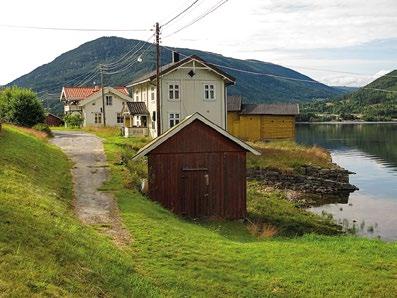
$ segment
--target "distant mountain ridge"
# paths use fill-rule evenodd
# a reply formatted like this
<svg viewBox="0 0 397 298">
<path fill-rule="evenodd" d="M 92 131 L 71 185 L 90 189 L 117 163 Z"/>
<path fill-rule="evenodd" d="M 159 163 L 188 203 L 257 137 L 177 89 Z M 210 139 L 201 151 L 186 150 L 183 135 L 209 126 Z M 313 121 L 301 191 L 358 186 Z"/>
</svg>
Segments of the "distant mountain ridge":
<svg viewBox="0 0 397 298">
<path fill-rule="evenodd" d="M 346 92 L 338 88 L 331 87 L 318 82 L 294 70 L 277 65 L 256 60 L 244 60 L 227 57 L 215 53 L 183 48 L 174 48 L 185 55 L 197 55 L 211 63 L 228 67 L 222 69 L 237 79 L 236 85 L 228 88 L 229 94 L 242 96 L 249 102 L 299 102 L 310 101 L 316 98 L 331 98 Z M 51 62 L 43 65 L 7 84 L 31 88 L 37 92 L 46 91 L 52 95 L 42 95 L 51 109 L 60 111 L 61 107 L 57 95 L 64 84 L 80 76 L 84 79 L 84 74 L 90 72 L 100 64 L 107 64 L 118 60 L 139 43 L 138 48 L 143 45 L 142 41 L 115 37 L 101 37 L 62 54 Z M 133 64 L 123 72 L 105 76 L 105 85 L 124 85 L 147 72 L 153 70 L 155 66 L 155 49 L 153 45 L 142 57 L 142 62 Z M 161 52 L 161 63 L 165 64 L 171 62 L 171 54 L 169 50 L 162 47 Z M 99 73 L 85 84 L 90 86 L 95 82 L 99 84 Z M 269 75 L 258 75 L 237 71 L 232 69 L 241 69 L 249 72 L 262 73 Z M 72 85 L 80 80 L 78 79 L 69 84 Z M 283 77 L 293 78 L 293 80 L 282 78 Z"/>
<path fill-rule="evenodd" d="M 302 109 L 305 113 L 336 114 L 347 116 L 347 118 L 354 118 L 350 115 L 360 115 L 361 119 L 369 121 L 380 121 L 397 119 L 397 70 L 395 70 L 362 87 L 355 91 L 333 100 L 324 101 L 305 104 Z M 350 121 L 354 119 L 346 119 Z"/>
</svg>

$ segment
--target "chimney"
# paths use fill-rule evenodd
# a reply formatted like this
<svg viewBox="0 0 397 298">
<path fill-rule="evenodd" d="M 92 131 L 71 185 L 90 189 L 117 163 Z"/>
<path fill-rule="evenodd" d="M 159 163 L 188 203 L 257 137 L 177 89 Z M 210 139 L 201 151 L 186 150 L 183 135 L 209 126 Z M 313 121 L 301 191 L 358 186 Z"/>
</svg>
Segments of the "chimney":
<svg viewBox="0 0 397 298">
<path fill-rule="evenodd" d="M 175 63 L 179 61 L 180 59 L 180 54 L 178 52 L 172 51 L 172 62 Z"/>
</svg>

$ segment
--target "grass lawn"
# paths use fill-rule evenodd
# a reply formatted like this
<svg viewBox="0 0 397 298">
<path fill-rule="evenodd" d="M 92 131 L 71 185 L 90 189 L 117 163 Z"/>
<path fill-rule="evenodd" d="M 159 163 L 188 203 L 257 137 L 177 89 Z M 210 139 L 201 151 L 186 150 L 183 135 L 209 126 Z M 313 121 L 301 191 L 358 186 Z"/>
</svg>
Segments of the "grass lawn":
<svg viewBox="0 0 397 298">
<path fill-rule="evenodd" d="M 259 192 L 255 184 L 249 184 L 249 211 L 252 217 L 261 219 L 264 225 L 258 233 L 257 228 L 237 222 L 193 222 L 179 218 L 149 200 L 131 187 L 137 178 L 135 174 L 127 169 L 125 159 L 146 142 L 144 139 L 127 139 L 115 136 L 114 131 L 96 128 L 95 133 L 104 138 L 105 148 L 110 165 L 111 175 L 109 182 L 104 185 L 104 189 L 115 192 L 124 222 L 134 238 L 131 248 L 138 272 L 160 289 L 162 295 L 181 296 L 219 297 L 242 296 L 248 297 L 285 296 L 301 297 L 314 296 L 352 297 L 371 296 L 393 297 L 397 291 L 397 243 L 389 243 L 346 235 L 328 236 L 308 232 L 329 233 L 333 227 L 319 217 L 301 211 L 275 193 L 265 194 Z M 284 162 L 286 169 L 294 165 L 293 161 Z M 141 164 L 136 165 L 138 172 L 143 172 Z M 127 164 L 132 171 L 135 164 Z M 291 236 L 305 232 L 304 236 Z M 124 150 L 131 151 L 125 155 Z"/>
<path fill-rule="evenodd" d="M 62 152 L 48 143 L 43 135 L 34 131 L 5 125 L 0 135 L 0 297 L 63 296 L 93 297 L 126 296 L 158 296 L 159 290 L 136 271 L 134 251 L 122 251 L 114 246 L 111 241 L 91 228 L 80 224 L 74 215 L 72 209 L 72 186 L 70 172 L 71 165 Z"/>
</svg>

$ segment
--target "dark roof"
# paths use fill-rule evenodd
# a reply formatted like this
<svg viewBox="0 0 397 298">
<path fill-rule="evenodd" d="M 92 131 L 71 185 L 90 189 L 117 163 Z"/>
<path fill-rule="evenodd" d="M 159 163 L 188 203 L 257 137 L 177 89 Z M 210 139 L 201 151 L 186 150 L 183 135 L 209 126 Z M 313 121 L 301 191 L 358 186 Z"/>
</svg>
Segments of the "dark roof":
<svg viewBox="0 0 397 298">
<path fill-rule="evenodd" d="M 46 117 L 50 116 L 58 119 L 62 121 L 64 120 L 60 117 L 51 113 L 48 113 L 45 115 Z"/>
<path fill-rule="evenodd" d="M 205 61 L 199 57 L 195 55 L 194 55 L 187 57 L 178 61 L 179 62 L 174 62 L 164 65 L 160 67 L 160 76 L 161 76 L 186 63 L 192 60 L 196 60 L 212 69 L 216 72 L 225 77 L 231 82 L 229 83 L 234 83 L 236 79 L 225 72 L 214 65 Z M 127 85 L 127 86 L 131 86 L 133 85 L 147 80 L 150 81 L 154 80 L 156 77 L 156 70 L 153 71 L 148 73 L 136 79 Z"/>
<path fill-rule="evenodd" d="M 245 115 L 261 115 L 265 114 L 270 115 L 298 115 L 299 113 L 299 105 L 297 104 L 243 104 L 242 109 L 240 114 Z"/>
<path fill-rule="evenodd" d="M 237 95 L 228 95 L 227 98 L 227 111 L 230 112 L 239 112 L 241 109 L 242 101 L 242 97 Z"/>
<path fill-rule="evenodd" d="M 128 110 L 131 115 L 149 115 L 145 102 L 126 102 Z"/>
</svg>

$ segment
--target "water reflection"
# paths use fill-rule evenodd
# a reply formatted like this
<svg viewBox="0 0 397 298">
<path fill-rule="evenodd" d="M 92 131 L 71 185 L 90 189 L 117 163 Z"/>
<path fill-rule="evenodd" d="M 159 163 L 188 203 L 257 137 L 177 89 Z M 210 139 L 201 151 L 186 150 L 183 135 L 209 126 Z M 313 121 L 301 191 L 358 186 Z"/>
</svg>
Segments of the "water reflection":
<svg viewBox="0 0 397 298">
<path fill-rule="evenodd" d="M 313 124 L 309 125 L 299 124 L 297 128 L 297 141 L 306 144 L 317 144 L 330 150 L 334 161 L 340 165 L 357 174 L 351 176 L 351 183 L 358 186 L 360 190 L 351 194 L 346 204 L 326 204 L 320 207 L 311 208 L 312 212 L 320 213 L 324 212 L 332 214 L 338 222 L 350 227 L 354 226 L 359 234 L 375 237 L 379 236 L 384 239 L 397 241 L 397 124 Z"/>
</svg>

